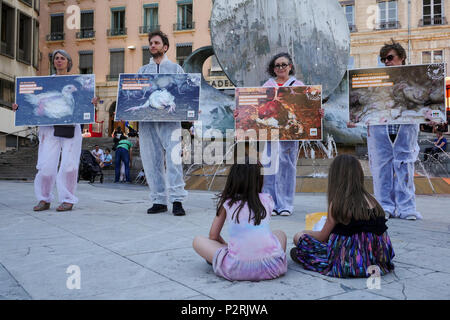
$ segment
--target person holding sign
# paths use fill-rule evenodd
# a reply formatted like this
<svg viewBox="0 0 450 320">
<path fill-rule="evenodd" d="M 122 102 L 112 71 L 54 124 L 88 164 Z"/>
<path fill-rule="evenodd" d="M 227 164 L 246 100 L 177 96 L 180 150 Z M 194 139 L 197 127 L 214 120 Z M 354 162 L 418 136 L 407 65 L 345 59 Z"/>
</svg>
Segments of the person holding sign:
<svg viewBox="0 0 450 320">
<path fill-rule="evenodd" d="M 147 210 L 147 214 L 155 214 L 167 211 L 167 194 L 168 192 L 169 201 L 173 203 L 173 208 L 172 213 L 177 216 L 185 215 L 185 211 L 182 206 L 182 203 L 187 196 L 187 192 L 184 188 L 185 184 L 183 177 L 183 171 L 181 163 L 181 145 L 179 140 L 172 139 L 172 134 L 181 128 L 181 122 L 141 122 L 139 128 L 140 146 L 140 150 L 143 166 L 150 189 L 150 196 L 153 206 Z M 151 56 L 149 64 L 142 66 L 138 72 L 139 74 L 162 73 L 184 73 L 182 67 L 167 58 L 166 53 L 169 48 L 169 41 L 167 37 L 164 33 L 157 31 L 149 34 L 149 48 Z"/>
<path fill-rule="evenodd" d="M 75 195 L 77 184 L 78 172 L 82 141 L 82 133 L 80 124 L 56 126 L 39 126 L 39 140 L 38 161 L 36 167 L 38 171 L 34 181 L 35 195 L 39 202 L 33 209 L 35 211 L 41 211 L 48 210 L 53 199 L 52 191 L 56 181 L 58 196 L 61 203 L 56 210 L 59 211 L 67 211 L 72 210 L 74 204 L 78 203 L 78 199 Z M 56 76 L 68 75 L 72 67 L 72 60 L 69 54 L 65 51 L 61 49 L 57 49 L 52 54 L 52 64 L 56 71 Z M 91 102 L 96 106 L 98 101 L 98 97 L 94 97 Z M 15 111 L 20 107 L 16 104 L 13 104 L 13 111 Z M 61 163 L 58 172 L 58 164 L 61 155 Z"/>
<path fill-rule="evenodd" d="M 369 160 L 370 167 L 373 178 L 374 193 L 376 198 L 380 203 L 386 214 L 386 218 L 398 218 L 410 220 L 422 219 L 421 215 L 416 209 L 414 177 L 414 163 L 417 159 L 419 152 L 418 138 L 419 128 L 419 124 L 394 124 L 392 125 L 370 125 L 368 128 L 368 135 L 367 139 Z M 406 64 L 406 50 L 392 39 L 392 43 L 386 43 L 380 50 L 380 59 L 387 67 L 392 66 L 400 66 Z M 348 127 L 354 127 L 354 123 L 348 123 Z"/>
<path fill-rule="evenodd" d="M 293 205 L 296 183 L 296 169 L 299 145 L 299 141 L 268 141 L 266 147 L 267 158 L 269 159 L 269 163 L 264 165 L 267 168 L 275 168 L 275 173 L 265 173 L 263 192 L 271 195 L 275 203 L 275 205 L 271 214 L 273 215 L 290 216 L 293 211 Z M 303 86 L 303 83 L 295 78 L 295 69 L 293 61 L 291 57 L 288 53 L 280 53 L 272 57 L 267 68 L 267 73 L 272 77 L 264 83 L 263 87 L 282 87 Z M 321 118 L 325 114 L 322 108 L 319 113 Z M 271 153 L 277 154 L 272 158 Z M 275 163 L 270 163 L 273 159 Z"/>
</svg>

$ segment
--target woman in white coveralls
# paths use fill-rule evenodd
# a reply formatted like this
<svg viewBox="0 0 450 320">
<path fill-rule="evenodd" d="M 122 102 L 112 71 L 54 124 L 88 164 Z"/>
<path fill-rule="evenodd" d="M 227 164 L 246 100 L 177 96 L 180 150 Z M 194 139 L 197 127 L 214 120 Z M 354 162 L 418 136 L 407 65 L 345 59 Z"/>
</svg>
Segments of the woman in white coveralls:
<svg viewBox="0 0 450 320">
<path fill-rule="evenodd" d="M 402 124 L 400 125 L 370 125 L 368 128 L 368 135 L 367 139 L 369 160 L 370 167 L 373 178 L 373 184 L 375 197 L 380 203 L 386 214 L 386 218 L 398 218 L 410 220 L 422 219 L 422 215 L 416 210 L 414 176 L 414 163 L 417 159 L 419 151 L 418 138 L 419 128 L 419 124 Z M 387 67 L 406 65 L 406 53 L 403 47 L 398 43 L 393 41 L 384 45 L 380 51 L 380 59 Z M 347 127 L 354 127 L 355 125 L 349 122 Z"/>
<path fill-rule="evenodd" d="M 48 210 L 53 199 L 53 189 L 56 182 L 60 204 L 56 209 L 58 211 L 67 211 L 72 210 L 73 205 L 77 203 L 78 199 L 75 195 L 77 184 L 78 172 L 82 141 L 82 134 L 80 124 L 76 124 L 69 126 L 61 126 L 55 131 L 55 126 L 39 126 L 39 140 L 38 161 L 36 167 L 38 171 L 34 181 L 35 193 L 38 203 L 33 209 L 35 211 L 41 211 Z M 56 71 L 56 76 L 68 75 L 72 67 L 72 60 L 69 54 L 65 50 L 57 49 L 52 54 L 52 63 Z M 97 105 L 97 96 L 92 101 L 93 105 Z M 13 110 L 16 111 L 19 106 L 13 103 Z M 58 172 L 58 165 L 61 154 L 61 164 Z"/>
</svg>

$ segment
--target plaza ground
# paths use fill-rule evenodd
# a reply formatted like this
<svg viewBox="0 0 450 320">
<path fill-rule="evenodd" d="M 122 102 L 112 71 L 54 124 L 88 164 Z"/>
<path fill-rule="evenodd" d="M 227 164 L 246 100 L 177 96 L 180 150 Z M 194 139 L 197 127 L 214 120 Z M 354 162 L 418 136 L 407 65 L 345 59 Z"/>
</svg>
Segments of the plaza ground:
<svg viewBox="0 0 450 320">
<path fill-rule="evenodd" d="M 288 273 L 279 279 L 260 282 L 230 282 L 216 276 L 209 265 L 192 250 L 192 240 L 197 235 L 207 235 L 215 212 L 214 192 L 189 190 L 189 195 L 184 205 L 187 212 L 187 216 L 175 217 L 169 212 L 150 216 L 145 212 L 151 205 L 148 199 L 148 186 L 139 185 L 79 182 L 77 194 L 80 200 L 71 212 L 59 213 L 55 211 L 58 202 L 53 202 L 50 211 L 32 212 L 35 202 L 33 182 L 0 181 L 0 299 L 171 299 L 190 300 L 231 299 L 283 300 L 322 299 L 366 300 L 405 299 L 450 299 L 450 195 L 417 195 L 417 207 L 424 217 L 422 221 L 409 221 L 394 219 L 388 221 L 389 232 L 395 251 L 395 271 L 381 278 L 379 289 L 369 289 L 367 279 L 335 279 L 305 270 L 288 257 Z M 322 193 L 297 193 L 295 197 L 295 211 L 291 217 L 272 217 L 271 228 L 284 230 L 288 237 L 288 251 L 292 246 L 292 236 L 305 227 L 305 214 L 326 210 L 326 195 Z M 69 289 L 72 277 L 73 268 L 80 268 L 80 289 Z M 223 234 L 226 240 L 228 236 L 225 228 Z"/>
</svg>

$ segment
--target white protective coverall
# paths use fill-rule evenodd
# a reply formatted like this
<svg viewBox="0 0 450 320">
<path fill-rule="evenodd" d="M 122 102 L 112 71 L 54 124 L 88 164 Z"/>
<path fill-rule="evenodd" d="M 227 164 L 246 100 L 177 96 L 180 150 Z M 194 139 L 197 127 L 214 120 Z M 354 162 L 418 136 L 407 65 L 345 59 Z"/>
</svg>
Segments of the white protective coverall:
<svg viewBox="0 0 450 320">
<path fill-rule="evenodd" d="M 56 181 L 59 201 L 74 204 L 78 203 L 78 199 L 75 195 L 77 184 L 82 141 L 82 136 L 81 129 L 79 124 L 75 124 L 74 133 L 74 138 L 54 137 L 54 126 L 43 126 L 39 127 L 39 143 L 37 168 L 38 172 L 34 180 L 35 194 L 38 201 L 43 201 L 51 203 L 53 199 L 52 191 Z M 58 165 L 61 154 L 61 164 L 58 172 Z"/>
<path fill-rule="evenodd" d="M 405 124 L 401 126 L 393 143 L 389 137 L 387 125 L 370 125 L 367 141 L 370 167 L 373 178 L 373 182 L 375 197 L 380 203 L 384 210 L 394 217 L 405 218 L 408 216 L 414 216 L 419 219 L 422 219 L 421 214 L 416 211 L 414 178 L 414 163 L 417 159 L 419 151 L 418 139 L 419 127 L 417 124 Z"/>
<path fill-rule="evenodd" d="M 285 211 L 293 212 L 293 205 L 296 183 L 296 168 L 299 145 L 298 141 L 274 141 L 267 142 L 265 150 L 263 154 L 264 162 L 264 167 L 268 169 L 269 174 L 265 174 L 264 181 L 263 192 L 271 195 L 275 203 L 274 209 L 278 212 Z M 282 86 L 302 86 L 305 85 L 294 77 L 290 77 Z M 277 82 L 271 77 L 262 87 L 278 87 Z M 276 154 L 272 157 L 272 153 Z"/>
<path fill-rule="evenodd" d="M 158 204 L 167 205 L 167 195 L 170 202 L 183 202 L 187 195 L 187 191 L 184 189 L 185 183 L 183 177 L 183 169 L 181 163 L 181 136 L 179 140 L 172 141 L 172 133 L 176 130 L 181 130 L 181 122 L 140 122 L 139 134 L 140 140 L 140 153 L 146 177 L 150 190 L 150 199 L 153 204 Z M 166 55 L 158 66 L 151 57 L 149 64 L 142 66 L 138 72 L 139 74 L 160 73 L 184 73 L 182 67 L 177 64 L 170 61 Z M 174 161 L 171 155 L 180 155 L 180 160 Z M 167 170 L 165 170 L 164 160 L 165 161 Z"/>
</svg>

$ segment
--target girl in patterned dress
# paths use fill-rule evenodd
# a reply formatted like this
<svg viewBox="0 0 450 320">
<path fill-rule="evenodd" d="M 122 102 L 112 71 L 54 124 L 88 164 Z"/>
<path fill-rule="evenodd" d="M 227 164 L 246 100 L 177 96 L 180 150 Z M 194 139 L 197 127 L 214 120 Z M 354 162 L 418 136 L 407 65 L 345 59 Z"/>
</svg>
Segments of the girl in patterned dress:
<svg viewBox="0 0 450 320">
<path fill-rule="evenodd" d="M 244 164 L 235 164 L 231 167 L 224 190 L 219 197 L 216 214 L 209 233 L 209 238 L 198 236 L 193 241 L 194 250 L 211 264 L 215 273 L 219 276 L 231 281 L 240 280 L 257 281 L 278 278 L 287 272 L 286 246 L 286 236 L 284 232 L 278 230 L 272 232 L 269 225 L 274 203 L 270 195 L 262 193 L 263 181 L 262 168 L 261 164 L 249 164 L 249 158 L 246 157 Z M 227 221 L 229 236 L 228 244 L 220 234 L 225 221 Z"/>
<path fill-rule="evenodd" d="M 294 243 L 296 247 L 291 249 L 291 258 L 302 265 L 305 269 L 315 271 L 328 276 L 344 278 L 349 277 L 368 277 L 375 272 L 384 275 L 394 269 L 393 259 L 395 254 L 387 230 L 385 214 L 381 206 L 372 195 L 367 192 L 364 186 L 364 173 L 358 160 L 350 155 L 338 155 L 331 164 L 328 177 L 328 213 L 326 223 L 321 231 L 312 231 L 308 230 L 298 233 L 294 237 Z"/>
</svg>

